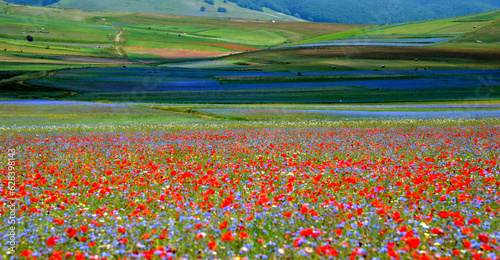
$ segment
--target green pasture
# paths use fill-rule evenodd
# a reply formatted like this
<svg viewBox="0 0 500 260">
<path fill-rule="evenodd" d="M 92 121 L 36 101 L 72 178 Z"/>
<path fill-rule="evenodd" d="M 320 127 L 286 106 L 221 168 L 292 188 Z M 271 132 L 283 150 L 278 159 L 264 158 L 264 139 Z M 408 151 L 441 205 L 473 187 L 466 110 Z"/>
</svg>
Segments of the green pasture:
<svg viewBox="0 0 500 260">
<path fill-rule="evenodd" d="M 21 132 L 84 132 L 107 131 L 148 131 L 165 130 L 238 129 L 283 128 L 298 127 L 302 128 L 317 127 L 397 127 L 480 125 L 498 125 L 500 122 L 498 118 L 491 118 L 411 119 L 401 119 L 333 117 L 329 117 L 305 113 L 292 112 L 293 109 L 314 109 L 318 110 L 327 109 L 348 109 L 348 105 L 331 105 L 325 104 L 309 105 L 305 104 L 229 105 L 203 105 L 189 104 L 169 106 L 168 110 L 154 109 L 131 104 L 119 106 L 102 106 L 98 103 L 74 104 L 55 103 L 51 104 L 27 103 L 8 103 L 0 99 L 0 132 L 6 133 Z M 213 118 L 206 116 L 201 116 L 205 110 L 213 112 L 219 110 L 219 114 L 225 114 L 224 109 L 248 110 L 257 109 L 267 109 L 273 111 L 263 114 L 257 111 L 245 113 L 244 120 L 229 117 Z M 499 104 L 499 100 L 494 101 L 456 102 L 430 102 L 415 103 L 421 105 L 444 105 L 448 104 L 471 105 Z M 379 104 L 363 104 L 361 109 L 376 109 Z M 394 103 L 393 105 L 405 105 L 409 103 Z M 459 112 L 463 108 L 455 108 Z M 242 118 L 240 113 L 237 118 Z M 432 110 L 427 108 L 426 112 Z"/>
<path fill-rule="evenodd" d="M 170 25 L 169 26 L 167 21 L 166 23 L 167 25 L 163 24 L 164 25 L 158 25 L 138 24 L 134 24 L 128 28 L 135 28 L 145 30 L 158 31 L 162 32 L 179 33 L 189 33 L 191 34 L 201 32 L 206 30 L 210 30 L 214 27 L 209 26 L 205 27 L 199 26 L 177 25 Z"/>
<path fill-rule="evenodd" d="M 130 40 L 135 41 L 131 43 L 127 41 L 126 46 L 137 46 L 133 45 L 139 41 L 152 41 L 157 48 L 162 48 L 161 43 L 165 44 L 178 43 L 183 44 L 196 43 L 200 44 L 215 43 L 228 43 L 245 45 L 258 47 L 263 46 L 268 46 L 277 45 L 284 42 L 286 39 L 278 33 L 267 30 L 249 30 L 244 28 L 238 29 L 228 29 L 224 28 L 220 29 L 208 30 L 195 34 L 183 33 L 176 33 L 165 31 L 131 28 L 126 29 L 130 34 Z M 146 46 L 140 45 L 136 45 L 139 46 Z"/>
<path fill-rule="evenodd" d="M 183 15 L 186 16 L 197 16 L 218 17 L 221 19 L 235 18 L 240 19 L 254 19 L 268 20 L 272 19 L 279 20 L 304 21 L 295 17 L 279 13 L 266 8 L 261 12 L 239 7 L 233 2 L 221 0 L 214 0 L 215 4 L 210 5 L 200 0 L 170 1 L 150 1 L 120 0 L 106 0 L 108 1 L 92 0 L 83 1 L 75 0 L 63 0 L 51 6 L 56 7 L 65 7 L 96 10 L 109 10 L 123 12 L 130 12 L 158 14 Z M 227 9 L 227 13 L 221 13 L 217 12 L 218 7 L 223 7 Z M 203 12 L 199 10 L 203 5 L 207 9 Z"/>
<path fill-rule="evenodd" d="M 65 45 L 58 42 L 30 42 L 23 40 L 8 39 L 4 39 L 0 38 L 0 52 L 19 53 L 23 50 L 23 53 L 30 53 L 34 55 L 70 56 L 91 56 L 89 57 L 101 56 L 101 52 L 106 46 L 102 44 L 101 48 L 70 45 Z"/>
<path fill-rule="evenodd" d="M 309 39 L 304 40 L 296 43 L 297 44 L 302 44 L 318 42 L 327 41 L 337 40 L 345 38 L 362 34 L 367 30 L 365 29 L 359 29 L 355 30 L 347 31 L 331 34 L 323 35 Z"/>
<path fill-rule="evenodd" d="M 186 113 L 179 113 L 147 108 L 121 105 L 122 106 L 111 106 L 96 104 L 62 104 L 24 103 L 0 102 L 0 126 L 42 125 L 76 125 L 80 124 L 89 125 L 112 124 L 114 125 L 155 124 L 184 123 L 198 123 L 209 122 L 213 120 Z"/>
<path fill-rule="evenodd" d="M 71 64 L 62 64 L 58 63 L 58 64 L 36 63 L 28 64 L 30 63 L 6 63 L 2 62 L 2 67 L 1 65 L 0 71 L 18 71 L 16 70 L 25 71 L 37 71 L 44 70 L 48 71 L 53 70 L 67 69 L 74 68 L 81 68 L 82 66 L 83 65 Z M 19 96 L 14 94 L 12 97 L 17 97 Z"/>
<path fill-rule="evenodd" d="M 273 24 L 268 19 L 259 21 L 253 20 L 242 20 L 217 17 L 188 17 L 138 13 L 125 13 L 41 7 L 0 4 L 0 50 L 14 57 L 30 55 L 29 59 L 24 58 L 18 61 L 25 61 L 43 64 L 32 59 L 42 59 L 51 60 L 46 67 L 52 67 L 54 61 L 63 59 L 68 56 L 109 58 L 118 56 L 117 51 L 109 46 L 115 43 L 115 38 L 118 32 L 118 28 L 123 28 L 124 32 L 121 36 L 120 46 L 132 47 L 132 46 L 161 49 L 177 49 L 213 52 L 231 52 L 248 50 L 250 46 L 257 48 L 266 48 L 297 40 L 324 33 L 342 31 L 365 26 L 351 25 L 292 22 L 279 21 Z M 130 53 L 125 56 L 134 59 L 142 59 L 146 58 L 159 59 L 156 55 Z M 27 34 L 33 36 L 35 41 L 29 43 L 26 39 Z M 2 54 L 3 62 L 11 62 L 6 56 Z M 23 67 L 18 64 L 9 68 Z M 101 1 L 103 5 L 111 3 Z M 67 64 L 63 60 L 60 64 Z M 43 33 L 38 31 L 44 31 L 49 33 Z"/>
<path fill-rule="evenodd" d="M 489 49 L 493 51 L 498 51 L 500 48 L 500 19 L 471 33 L 465 35 L 455 40 L 449 42 L 444 46 L 465 49 Z"/>
<path fill-rule="evenodd" d="M 132 40 L 127 42 L 125 46 L 136 46 L 148 48 L 153 48 L 176 49 L 198 50 L 205 51 L 224 52 L 228 52 L 235 51 L 230 49 L 215 46 L 211 46 L 198 44 L 180 43 L 161 42 L 147 41 L 140 41 Z"/>
<path fill-rule="evenodd" d="M 87 10 L 63 9 L 56 8 L 50 7 L 32 6 L 26 5 L 4 5 L 0 4 L 0 8 L 2 8 L 5 13 L 14 14 L 22 16 L 34 17 L 42 19 L 51 19 L 68 21 L 79 22 L 97 22 L 101 21 L 106 22 L 102 18 L 107 19 L 114 18 L 125 15 L 124 13 L 112 12 L 103 12 Z"/>
<path fill-rule="evenodd" d="M 26 39 L 26 35 L 32 35 L 35 41 L 59 41 L 68 42 L 91 43 L 104 43 L 112 41 L 117 31 L 115 28 L 105 25 L 90 24 L 44 18 L 22 16 L 7 14 L 0 14 L 0 36 L 5 38 L 22 39 Z M 39 32 L 44 31 L 45 33 Z"/>
<path fill-rule="evenodd" d="M 227 41 L 227 42 L 243 44 L 247 45 L 266 46 L 278 45 L 282 43 L 288 39 L 275 32 L 266 30 L 252 30 L 246 31 L 228 28 L 222 29 L 217 29 L 209 31 L 205 31 L 198 34 L 212 37 L 216 37 L 217 40 Z"/>
<path fill-rule="evenodd" d="M 192 42 L 197 43 L 217 42 L 222 43 L 222 41 L 215 39 L 208 39 L 205 37 L 200 37 L 192 35 L 186 34 L 180 34 L 176 33 L 162 32 L 157 32 L 141 29 L 130 28 L 125 30 L 130 33 L 129 38 L 130 40 L 149 41 L 161 42 L 176 43 L 188 43 Z"/>
<path fill-rule="evenodd" d="M 381 37 L 396 37 L 400 38 L 409 37 L 441 37 L 445 36 L 452 37 L 474 32 L 490 24 L 500 18 L 500 11 L 491 12 L 437 20 L 401 24 L 391 25 L 386 25 L 377 27 L 344 32 L 320 36 L 297 43 L 309 43 L 322 41 L 337 40 L 352 37 L 362 38 Z"/>
</svg>

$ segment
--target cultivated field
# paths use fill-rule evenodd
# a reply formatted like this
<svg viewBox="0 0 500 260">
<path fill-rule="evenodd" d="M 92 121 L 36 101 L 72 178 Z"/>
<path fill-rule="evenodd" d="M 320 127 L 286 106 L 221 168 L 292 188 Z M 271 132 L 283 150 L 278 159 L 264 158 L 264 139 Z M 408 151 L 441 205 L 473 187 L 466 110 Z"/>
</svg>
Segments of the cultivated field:
<svg viewBox="0 0 500 260">
<path fill-rule="evenodd" d="M 143 131 L 148 127 L 122 128 L 125 132 L 108 132 L 111 128 L 66 128 L 24 129 L 22 133 L 2 133 L 0 139 L 17 163 L 12 169 L 19 192 L 11 194 L 4 192 L 3 212 L 10 215 L 10 199 L 15 201 L 14 224 L 2 223 L 2 229 L 13 227 L 19 239 L 15 254 L 23 259 L 43 258 L 48 259 L 131 259 L 139 257 L 150 259 L 180 258 L 271 259 L 310 258 L 314 259 L 359 257 L 385 259 L 447 259 L 498 258 L 499 220 L 499 130 L 497 126 L 481 125 L 489 121 L 443 121 L 426 121 L 426 125 L 439 124 L 435 127 L 402 127 L 393 121 L 392 126 L 369 128 L 370 122 L 353 127 L 323 127 L 319 124 L 269 125 L 263 129 L 241 124 L 245 129 L 230 129 L 228 125 L 197 126 L 197 130 L 164 131 L 169 126 L 162 126 L 153 131 Z M 3 175 L 7 176 L 7 159 L 1 163 Z M 8 249 L 6 244 L 0 249 L 4 255 Z M 4 159 L 9 155 L 5 149 Z M 449 123 L 457 126 L 443 126 Z"/>
<path fill-rule="evenodd" d="M 2 182 L 0 206 L 0 259 L 234 259 L 412 259 L 427 260 L 476 259 L 500 260 L 500 142 L 500 80 L 498 43 L 499 11 L 427 22 L 372 27 L 356 25 L 190 17 L 33 7 L 0 3 L 0 176 Z M 134 6 L 136 1 L 121 1 Z"/>
</svg>

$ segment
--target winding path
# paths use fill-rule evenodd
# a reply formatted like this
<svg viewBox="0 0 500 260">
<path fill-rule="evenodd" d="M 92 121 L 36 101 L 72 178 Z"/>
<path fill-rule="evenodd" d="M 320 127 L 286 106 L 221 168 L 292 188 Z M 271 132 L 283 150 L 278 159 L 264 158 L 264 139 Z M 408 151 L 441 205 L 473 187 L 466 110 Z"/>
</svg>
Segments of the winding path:
<svg viewBox="0 0 500 260">
<path fill-rule="evenodd" d="M 120 31 L 119 32 L 117 35 L 116 34 L 114 48 L 120 56 L 121 57 L 122 57 L 126 56 L 124 51 L 122 50 L 121 37 L 122 33 L 123 35 L 124 30 L 121 28 L 117 26 L 113 26 Z"/>
</svg>

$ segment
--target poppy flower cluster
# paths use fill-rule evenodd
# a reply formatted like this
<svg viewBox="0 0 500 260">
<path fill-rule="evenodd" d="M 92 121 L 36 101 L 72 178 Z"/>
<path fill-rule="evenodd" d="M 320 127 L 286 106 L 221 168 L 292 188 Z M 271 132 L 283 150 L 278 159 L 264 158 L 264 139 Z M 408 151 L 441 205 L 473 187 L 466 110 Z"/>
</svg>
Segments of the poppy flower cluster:
<svg viewBox="0 0 500 260">
<path fill-rule="evenodd" d="M 9 213 L 7 202 L 16 199 L 18 233 L 17 258 L 23 259 L 297 259 L 306 257 L 340 259 L 500 259 L 500 128 L 491 126 L 470 127 L 261 129 L 100 133 L 24 134 L 0 135 L 4 147 L 16 148 L 17 190 L 14 195 L 8 192 L 6 162 L 0 162 L 0 173 L 2 177 L 0 211 L 4 215 Z M 2 220 L 0 230 L 8 230 L 9 224 Z M 0 241 L 0 250 L 5 253 L 9 247 Z"/>
</svg>

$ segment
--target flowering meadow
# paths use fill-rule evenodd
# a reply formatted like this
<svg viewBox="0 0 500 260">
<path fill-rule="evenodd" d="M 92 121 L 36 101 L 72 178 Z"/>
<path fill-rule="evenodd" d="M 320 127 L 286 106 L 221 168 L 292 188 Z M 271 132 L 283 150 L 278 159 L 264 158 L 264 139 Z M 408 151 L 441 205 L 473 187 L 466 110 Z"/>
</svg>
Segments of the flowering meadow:
<svg viewBox="0 0 500 260">
<path fill-rule="evenodd" d="M 247 129 L 183 131 L 68 133 L 46 133 L 0 134 L 2 159 L 0 166 L 2 178 L 0 209 L 2 214 L 0 256 L 7 259 L 297 259 L 500 259 L 500 128 L 483 126 L 442 127 L 324 128 Z M 15 150 L 15 193 L 9 193 L 8 166 L 8 149 Z M 10 252 L 8 232 L 14 226 L 17 238 L 15 250 Z M 15 225 L 7 221 L 10 201 L 15 201 Z"/>
</svg>

